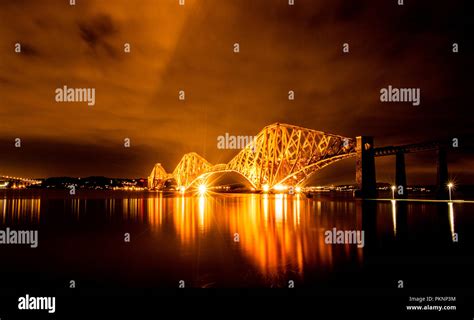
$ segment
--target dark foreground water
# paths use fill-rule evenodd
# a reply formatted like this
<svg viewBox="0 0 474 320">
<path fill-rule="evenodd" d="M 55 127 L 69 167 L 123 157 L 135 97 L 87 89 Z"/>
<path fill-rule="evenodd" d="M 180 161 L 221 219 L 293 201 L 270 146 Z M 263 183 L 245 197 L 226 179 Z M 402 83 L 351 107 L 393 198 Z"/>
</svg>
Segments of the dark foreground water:
<svg viewBox="0 0 474 320">
<path fill-rule="evenodd" d="M 287 287 L 293 284 L 296 288 L 307 287 L 357 293 L 361 290 L 395 290 L 402 279 L 405 288 L 473 289 L 474 203 L 455 204 L 422 202 L 361 201 L 350 198 L 321 196 L 309 200 L 303 196 L 223 194 L 200 196 L 167 196 L 157 193 L 91 192 L 74 197 L 59 191 L 3 192 L 0 198 L 0 229 L 39 230 L 39 247 L 34 249 L 24 245 L 0 245 L 1 292 L 23 293 L 28 289 L 69 287 L 72 279 L 79 288 L 100 288 L 135 289 L 193 287 Z M 364 248 L 349 244 L 326 244 L 324 232 L 334 228 L 341 230 L 365 230 Z M 130 242 L 126 242 L 126 233 L 130 234 Z"/>
</svg>

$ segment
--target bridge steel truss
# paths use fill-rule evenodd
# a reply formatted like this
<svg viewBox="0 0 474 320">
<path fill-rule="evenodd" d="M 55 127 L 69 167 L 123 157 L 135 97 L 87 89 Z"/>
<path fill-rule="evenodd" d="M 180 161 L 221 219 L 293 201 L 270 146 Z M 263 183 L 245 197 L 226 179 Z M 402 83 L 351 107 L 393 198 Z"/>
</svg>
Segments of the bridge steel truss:
<svg viewBox="0 0 474 320">
<path fill-rule="evenodd" d="M 159 189 L 163 187 L 166 180 L 170 178 L 169 176 L 170 176 L 162 166 L 160 163 L 157 163 L 153 168 L 148 178 L 148 189 Z"/>
<path fill-rule="evenodd" d="M 356 155 L 356 139 L 335 135 L 291 125 L 277 123 L 266 127 L 243 149 L 227 164 L 219 164 L 214 166 L 195 152 L 185 154 L 171 175 L 166 173 L 158 163 L 152 171 L 148 179 L 149 188 L 158 189 L 162 186 L 164 179 L 175 179 L 178 186 L 186 189 L 197 182 L 204 181 L 213 173 L 234 172 L 246 178 L 255 189 L 260 190 L 265 185 L 271 188 L 280 184 L 291 186 L 301 185 L 310 176 L 319 170 L 337 161 Z"/>
<path fill-rule="evenodd" d="M 213 165 L 201 156 L 194 152 L 192 152 L 184 155 L 180 162 L 176 167 L 172 174 L 178 185 L 187 188 L 193 184 L 200 176 L 212 170 Z"/>
<path fill-rule="evenodd" d="M 329 134 L 323 132 L 285 124 L 274 124 L 264 128 L 256 137 L 254 141 L 241 150 L 227 165 L 227 170 L 235 171 L 246 177 L 257 189 L 261 189 L 264 184 L 271 188 L 280 184 L 291 186 L 299 185 L 315 172 L 334 162 L 348 157 L 355 156 L 355 139 Z"/>
</svg>

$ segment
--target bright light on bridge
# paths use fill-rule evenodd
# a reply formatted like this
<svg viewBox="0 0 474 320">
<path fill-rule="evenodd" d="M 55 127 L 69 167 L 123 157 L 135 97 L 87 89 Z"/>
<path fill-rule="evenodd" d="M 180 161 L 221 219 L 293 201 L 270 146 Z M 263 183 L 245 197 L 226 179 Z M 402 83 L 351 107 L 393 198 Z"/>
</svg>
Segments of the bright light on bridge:
<svg viewBox="0 0 474 320">
<path fill-rule="evenodd" d="M 273 189 L 278 192 L 283 192 L 287 190 L 288 188 L 289 187 L 284 185 L 278 184 L 274 186 Z"/>
<path fill-rule="evenodd" d="M 198 191 L 200 195 L 202 195 L 206 193 L 207 189 L 206 185 L 202 184 L 200 186 L 199 184 Z"/>
<path fill-rule="evenodd" d="M 186 189 L 184 186 L 180 186 L 179 189 L 179 190 L 181 193 L 185 193 Z"/>
<path fill-rule="evenodd" d="M 269 185 L 268 184 L 264 184 L 262 187 L 263 192 L 268 193 L 270 188 L 269 189 Z"/>
<path fill-rule="evenodd" d="M 297 186 L 295 188 L 295 192 L 297 193 L 301 193 L 302 190 L 301 187 Z"/>
</svg>

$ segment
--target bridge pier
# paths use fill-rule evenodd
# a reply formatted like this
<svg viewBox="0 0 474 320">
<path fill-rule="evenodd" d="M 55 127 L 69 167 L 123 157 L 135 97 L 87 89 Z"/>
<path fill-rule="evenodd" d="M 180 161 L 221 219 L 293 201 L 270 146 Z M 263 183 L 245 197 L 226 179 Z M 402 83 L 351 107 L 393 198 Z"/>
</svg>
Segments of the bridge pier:
<svg viewBox="0 0 474 320">
<path fill-rule="evenodd" d="M 373 137 L 362 136 L 358 136 L 356 139 L 356 182 L 359 189 L 355 192 L 356 197 L 363 198 L 374 198 L 377 196 L 376 181 L 375 165 L 374 148 Z"/>
<path fill-rule="evenodd" d="M 447 154 L 447 150 L 443 147 L 439 147 L 437 151 L 437 186 L 436 195 L 437 199 L 448 199 L 448 192 L 447 188 L 448 180 L 448 171 Z"/>
<path fill-rule="evenodd" d="M 405 159 L 404 155 L 405 155 L 403 151 L 398 151 L 396 154 L 396 163 L 395 182 L 396 184 L 395 197 L 400 199 L 407 198 L 408 194 L 407 189 L 406 172 L 405 165 Z"/>
</svg>

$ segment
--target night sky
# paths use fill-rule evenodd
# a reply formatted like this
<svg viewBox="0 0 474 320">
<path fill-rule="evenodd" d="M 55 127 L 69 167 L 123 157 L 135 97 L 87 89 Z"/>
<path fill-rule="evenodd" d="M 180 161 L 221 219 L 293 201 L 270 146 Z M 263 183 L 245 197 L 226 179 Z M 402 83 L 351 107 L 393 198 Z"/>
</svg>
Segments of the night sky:
<svg viewBox="0 0 474 320">
<path fill-rule="evenodd" d="M 226 133 L 234 135 L 255 135 L 266 125 L 276 122 L 288 123 L 345 136 L 374 135 L 376 145 L 410 143 L 474 133 L 472 111 L 473 36 L 468 32 L 474 22 L 466 5 L 469 1 L 422 1 L 408 0 L 400 7 L 395 0 L 358 1 L 354 0 L 296 0 L 293 7 L 286 0 L 186 0 L 186 6 L 178 6 L 178 0 L 76 0 L 76 6 L 69 6 L 69 0 L 1 0 L 0 8 L 0 174 L 28 177 L 104 175 L 114 177 L 146 177 L 156 162 L 161 162 L 170 173 L 184 153 L 195 151 L 213 163 L 228 162 L 239 150 L 218 150 L 217 137 Z M 430 152 L 407 156 L 408 183 L 435 183 L 436 155 Z M 466 153 L 449 155 L 450 175 L 461 183 L 474 183 L 474 155 Z M 351 183 L 355 176 L 353 159 L 344 161 L 324 170 L 315 178 L 318 183 Z M 421 104 L 380 102 L 380 89 L 389 86 L 421 89 Z M 64 86 L 96 89 L 96 104 L 55 102 L 55 90 Z M 377 159 L 378 180 L 390 182 L 394 176 L 394 158 Z M 179 90 L 185 90 L 186 101 L 177 100 Z M 295 91 L 295 101 L 288 101 L 288 90 Z M 350 53 L 342 53 L 343 42 L 350 45 Z M 124 53 L 124 43 L 131 43 L 131 53 Z M 233 43 L 240 43 L 240 53 L 233 53 Z M 131 148 L 124 148 L 124 138 L 131 138 Z M 453 42 L 460 44 L 458 53 L 451 52 Z M 21 54 L 13 51 L 18 41 L 22 46 Z M 15 138 L 21 138 L 22 148 L 15 148 Z"/>
</svg>

